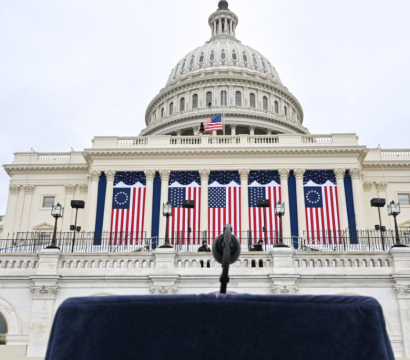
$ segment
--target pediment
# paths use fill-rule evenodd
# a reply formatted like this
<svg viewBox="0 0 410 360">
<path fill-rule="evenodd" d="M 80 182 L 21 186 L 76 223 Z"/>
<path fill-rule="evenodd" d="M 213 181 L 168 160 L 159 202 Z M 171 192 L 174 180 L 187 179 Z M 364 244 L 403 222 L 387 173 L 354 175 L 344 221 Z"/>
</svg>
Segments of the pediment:
<svg viewBox="0 0 410 360">
<path fill-rule="evenodd" d="M 53 231 L 54 227 L 51 223 L 45 222 L 43 222 L 38 224 L 34 226 L 33 225 L 33 230 L 38 231 Z"/>
</svg>

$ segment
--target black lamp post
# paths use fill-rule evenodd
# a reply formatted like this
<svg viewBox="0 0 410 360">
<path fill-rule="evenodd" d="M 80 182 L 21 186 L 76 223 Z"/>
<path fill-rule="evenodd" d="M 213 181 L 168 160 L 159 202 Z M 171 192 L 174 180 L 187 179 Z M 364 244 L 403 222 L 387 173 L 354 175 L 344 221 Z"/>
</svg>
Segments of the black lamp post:
<svg viewBox="0 0 410 360">
<path fill-rule="evenodd" d="M 63 217 L 64 211 L 64 207 L 62 207 L 58 202 L 58 204 L 54 206 L 53 204 L 51 214 L 55 219 L 55 223 L 52 241 L 51 245 L 46 248 L 48 249 L 56 249 L 60 250 L 56 243 L 57 225 L 58 219 L 61 217 Z"/>
<path fill-rule="evenodd" d="M 284 244 L 283 239 L 282 220 L 281 220 L 283 215 L 284 217 L 285 213 L 285 204 L 282 202 L 278 202 L 276 205 L 275 209 L 275 213 L 279 218 L 279 243 L 274 246 L 277 247 L 284 247 L 288 248 L 288 246 Z"/>
<path fill-rule="evenodd" d="M 190 238 L 190 234 L 192 231 L 191 227 L 190 226 L 190 210 L 195 208 L 195 201 L 193 200 L 183 200 L 182 202 L 182 206 L 184 209 L 188 209 L 187 224 L 187 230 L 188 234 L 187 241 L 187 252 L 188 250 Z"/>
<path fill-rule="evenodd" d="M 159 248 L 174 248 L 172 247 L 169 241 L 169 217 L 173 216 L 172 215 L 172 204 L 169 203 L 163 204 L 163 216 L 167 217 L 166 218 L 166 226 L 165 241 L 164 245 Z"/>
<path fill-rule="evenodd" d="M 379 221 L 379 225 L 376 225 L 375 227 L 376 231 L 379 231 L 380 229 L 383 252 L 385 250 L 384 241 L 384 232 L 386 231 L 386 227 L 384 226 L 382 226 L 382 222 L 381 217 L 380 208 L 383 208 L 386 204 L 386 200 L 381 198 L 375 198 L 371 200 L 371 206 L 374 207 L 378 208 Z"/>
<path fill-rule="evenodd" d="M 83 201 L 78 200 L 75 200 L 71 201 L 71 207 L 76 210 L 75 223 L 74 225 L 70 225 L 70 230 L 74 232 L 73 234 L 72 247 L 72 253 L 74 252 L 74 248 L 76 235 L 76 232 L 80 232 L 81 231 L 81 227 L 77 227 L 77 221 L 78 213 L 78 209 L 84 209 L 85 207 L 85 202 Z"/>
<path fill-rule="evenodd" d="M 397 221 L 396 217 L 400 214 L 400 205 L 398 202 L 397 204 L 393 201 L 392 200 L 389 206 L 388 204 L 388 215 L 394 217 L 395 229 L 396 242 L 393 248 L 396 247 L 406 247 L 406 245 L 402 244 L 400 240 L 399 232 L 398 230 Z"/>
<path fill-rule="evenodd" d="M 257 200 L 257 207 L 262 208 L 264 221 L 264 225 L 263 227 L 265 246 L 265 250 L 266 252 L 267 240 L 267 236 L 266 217 L 266 212 L 265 208 L 269 208 L 271 204 L 271 203 L 269 199 L 260 199 L 262 200 Z"/>
</svg>

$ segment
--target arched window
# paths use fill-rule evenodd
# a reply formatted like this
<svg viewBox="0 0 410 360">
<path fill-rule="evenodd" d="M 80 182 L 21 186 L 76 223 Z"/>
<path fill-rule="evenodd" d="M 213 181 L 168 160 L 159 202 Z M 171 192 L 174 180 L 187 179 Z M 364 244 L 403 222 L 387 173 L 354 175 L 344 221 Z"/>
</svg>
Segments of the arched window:
<svg viewBox="0 0 410 360">
<path fill-rule="evenodd" d="M 206 105 L 207 107 L 211 107 L 212 105 L 212 92 L 207 92 L 206 95 Z"/>
<path fill-rule="evenodd" d="M 165 117 L 164 116 L 165 109 L 163 107 L 161 110 L 161 118 Z"/>
<path fill-rule="evenodd" d="M 253 61 L 254 65 L 258 65 L 258 62 L 256 57 L 254 55 L 253 57 Z"/>
<path fill-rule="evenodd" d="M 174 78 L 176 77 L 179 66 L 179 63 L 175 69 Z"/>
<path fill-rule="evenodd" d="M 195 94 L 194 93 L 193 98 L 192 104 L 193 108 L 198 108 L 198 96 L 199 95 Z"/>
<path fill-rule="evenodd" d="M 237 59 L 237 55 L 235 51 L 236 50 L 233 50 L 232 55 L 232 60 L 236 61 Z"/>
<path fill-rule="evenodd" d="M 246 54 L 247 53 L 243 53 L 243 60 L 246 64 L 248 62 L 248 58 Z"/>
<path fill-rule="evenodd" d="M 263 99 L 263 110 L 268 110 L 268 100 L 266 96 L 264 96 Z"/>
<path fill-rule="evenodd" d="M 227 106 L 227 93 L 226 91 L 222 91 L 221 94 L 221 106 Z"/>
<path fill-rule="evenodd" d="M 210 55 L 210 61 L 214 61 L 215 59 L 215 55 L 213 50 Z"/>
<path fill-rule="evenodd" d="M 172 115 L 173 115 L 174 109 L 174 105 L 172 101 L 169 106 L 169 114 Z"/>
<path fill-rule="evenodd" d="M 277 101 L 274 102 L 275 113 L 279 113 L 279 105 Z"/>
<path fill-rule="evenodd" d="M 284 106 L 284 113 L 286 117 L 288 114 L 287 108 L 288 107 Z"/>
<path fill-rule="evenodd" d="M 226 60 L 226 55 L 225 50 L 222 50 L 221 55 L 221 60 Z"/>
<path fill-rule="evenodd" d="M 194 62 L 194 57 L 192 57 L 190 61 L 190 66 L 193 66 Z"/>
<path fill-rule="evenodd" d="M 266 70 L 266 66 L 263 60 L 261 60 L 261 62 L 264 70 L 265 68 Z"/>
<path fill-rule="evenodd" d="M 181 98 L 180 101 L 180 111 L 185 111 L 185 98 Z"/>
<path fill-rule="evenodd" d="M 250 107 L 254 108 L 256 107 L 255 94 L 251 93 L 250 96 Z"/>
<path fill-rule="evenodd" d="M 238 106 L 242 106 L 242 95 L 240 91 L 237 91 L 235 94 L 235 105 Z"/>
<path fill-rule="evenodd" d="M 201 56 L 199 58 L 199 63 L 203 63 L 204 61 L 204 53 L 201 53 Z"/>
<path fill-rule="evenodd" d="M 186 64 L 186 60 L 185 60 L 182 65 L 181 70 L 182 71 L 184 71 Z"/>
<path fill-rule="evenodd" d="M 6 335 L 8 332 L 7 324 L 5 319 L 1 313 L 0 314 L 0 345 L 6 345 Z"/>
</svg>

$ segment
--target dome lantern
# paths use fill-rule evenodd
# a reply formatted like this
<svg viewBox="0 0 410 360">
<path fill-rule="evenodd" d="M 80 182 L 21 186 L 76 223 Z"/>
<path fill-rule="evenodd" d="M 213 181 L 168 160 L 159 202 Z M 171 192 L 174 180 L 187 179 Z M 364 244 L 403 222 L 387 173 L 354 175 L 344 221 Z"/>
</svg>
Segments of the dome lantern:
<svg viewBox="0 0 410 360">
<path fill-rule="evenodd" d="M 220 0 L 222 1 L 219 1 L 218 7 L 219 9 L 217 10 L 229 10 L 228 7 L 228 2 L 224 0 Z"/>
<path fill-rule="evenodd" d="M 212 32 L 212 38 L 219 37 L 230 37 L 235 39 L 235 35 L 236 27 L 238 23 L 238 17 L 233 12 L 229 10 L 228 6 L 228 2 L 225 0 L 221 0 L 218 4 L 218 10 L 211 15 L 209 19 L 209 24 L 211 28 Z"/>
</svg>

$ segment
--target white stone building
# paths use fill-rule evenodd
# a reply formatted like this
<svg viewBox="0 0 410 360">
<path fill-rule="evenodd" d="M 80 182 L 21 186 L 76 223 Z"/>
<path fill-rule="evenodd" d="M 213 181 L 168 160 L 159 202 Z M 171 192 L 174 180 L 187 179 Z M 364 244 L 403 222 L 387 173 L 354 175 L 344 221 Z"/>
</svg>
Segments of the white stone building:
<svg viewBox="0 0 410 360">
<path fill-rule="evenodd" d="M 16 153 L 12 163 L 3 166 L 10 177 L 9 197 L 5 216 L 0 218 L 0 316 L 7 325 L 6 346 L 0 346 L 0 353 L 43 358 L 53 317 L 59 305 L 68 297 L 167 293 L 186 294 L 218 291 L 220 270 L 210 254 L 192 252 L 210 232 L 209 190 L 214 172 L 227 171 L 235 174 L 240 195 L 236 208 L 240 213 L 240 233 L 252 234 L 250 198 L 251 178 L 258 172 L 271 172 L 277 179 L 281 198 L 286 207 L 282 230 L 289 249 L 273 249 L 273 240 L 266 252 L 248 252 L 247 244 L 256 238 L 242 237 L 243 253 L 231 272 L 230 290 L 255 294 L 338 294 L 373 296 L 382 304 L 395 354 L 399 358 L 410 358 L 410 248 L 394 248 L 394 218 L 388 215 L 386 206 L 381 212 L 381 224 L 387 227 L 382 243 L 380 233 L 370 229 L 380 223 L 377 209 L 370 207 L 371 198 L 380 198 L 401 203 L 401 213 L 397 217 L 400 240 L 408 243 L 410 231 L 410 149 L 370 149 L 360 143 L 357 134 L 310 134 L 304 123 L 302 106 L 283 84 L 271 62 L 257 51 L 241 43 L 234 35 L 239 19 L 228 7 L 227 1 L 220 1 L 218 10 L 210 16 L 211 38 L 207 43 L 188 53 L 173 69 L 165 86 L 147 107 L 146 128 L 136 137 L 95 137 L 91 147 L 81 152 L 61 153 Z M 166 231 L 166 218 L 161 215 L 161 206 L 170 200 L 170 180 L 175 172 L 196 173 L 201 194 L 196 203 L 199 216 L 196 231 L 202 233 L 187 252 L 183 245 L 171 250 L 153 250 Z M 138 173 L 143 177 L 145 196 L 142 206 L 145 215 L 140 226 L 144 239 L 135 246 L 120 246 L 112 227 L 113 197 L 119 174 Z M 337 194 L 338 227 L 329 227 L 322 221 L 314 230 L 340 234 L 329 242 L 327 235 L 315 242 L 305 201 L 305 187 L 309 185 L 307 175 L 315 172 L 332 177 Z M 65 207 L 65 215 L 58 222 L 57 240 L 61 250 L 42 250 L 50 241 L 54 227 L 50 206 L 58 203 Z M 224 114 L 224 130 L 203 136 L 197 134 L 199 124 L 220 113 Z M 76 252 L 72 253 L 70 225 L 74 225 L 76 212 L 69 207 L 72 200 L 85 200 L 85 209 L 79 211 L 77 225 L 83 229 L 77 236 Z"/>
</svg>

